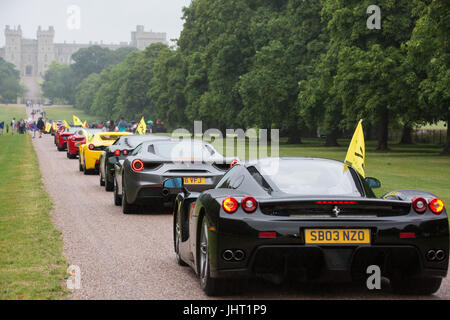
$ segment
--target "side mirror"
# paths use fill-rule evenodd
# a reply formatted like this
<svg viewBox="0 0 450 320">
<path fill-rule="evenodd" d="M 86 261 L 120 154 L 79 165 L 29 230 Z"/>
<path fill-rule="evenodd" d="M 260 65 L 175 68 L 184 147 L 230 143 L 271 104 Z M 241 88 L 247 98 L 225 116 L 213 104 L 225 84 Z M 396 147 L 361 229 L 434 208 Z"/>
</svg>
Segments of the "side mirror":
<svg viewBox="0 0 450 320">
<path fill-rule="evenodd" d="M 168 189 L 182 189 L 183 187 L 183 182 L 182 178 L 178 177 L 176 178 L 170 178 L 164 181 L 163 186 L 163 188 Z"/>
<path fill-rule="evenodd" d="M 378 179 L 371 177 L 366 177 L 365 180 L 371 189 L 379 188 L 381 187 L 381 183 Z"/>
</svg>

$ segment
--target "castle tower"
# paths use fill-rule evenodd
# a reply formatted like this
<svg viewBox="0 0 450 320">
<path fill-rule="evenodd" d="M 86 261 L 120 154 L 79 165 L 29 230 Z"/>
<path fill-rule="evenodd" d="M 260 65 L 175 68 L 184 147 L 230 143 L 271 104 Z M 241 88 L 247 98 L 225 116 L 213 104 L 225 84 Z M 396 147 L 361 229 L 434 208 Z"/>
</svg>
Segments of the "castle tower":
<svg viewBox="0 0 450 320">
<path fill-rule="evenodd" d="M 54 59 L 54 34 L 55 34 L 53 26 L 50 26 L 48 30 L 42 30 L 39 25 L 37 32 L 37 75 L 43 77 L 49 66 Z"/>
<path fill-rule="evenodd" d="M 135 47 L 139 50 L 143 50 L 148 46 L 153 43 L 161 42 L 163 43 L 167 43 L 166 38 L 166 33 L 158 33 L 150 31 L 145 31 L 143 25 L 138 25 L 137 24 L 136 31 L 131 32 L 131 46 Z"/>
<path fill-rule="evenodd" d="M 21 70 L 22 44 L 22 31 L 20 25 L 17 28 L 11 29 L 9 25 L 6 25 L 4 35 L 5 33 L 5 46 L 4 59 L 9 62 L 14 64 L 17 70 Z"/>
</svg>

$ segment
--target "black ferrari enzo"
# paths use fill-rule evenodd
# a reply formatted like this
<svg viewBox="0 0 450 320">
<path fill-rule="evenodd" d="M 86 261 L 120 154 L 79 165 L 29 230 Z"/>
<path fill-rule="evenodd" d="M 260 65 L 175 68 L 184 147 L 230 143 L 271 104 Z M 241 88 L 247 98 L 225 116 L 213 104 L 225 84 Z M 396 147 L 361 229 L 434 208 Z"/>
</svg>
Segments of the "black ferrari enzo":
<svg viewBox="0 0 450 320">
<path fill-rule="evenodd" d="M 137 146 L 125 160 L 118 161 L 115 165 L 114 196 L 115 205 L 122 205 L 123 213 L 133 213 L 142 205 L 147 205 L 150 212 L 171 209 L 175 195 L 169 194 L 169 190 L 163 187 L 163 183 L 167 178 L 176 177 L 183 177 L 185 187 L 192 191 L 202 191 L 214 187 L 221 178 L 234 162 L 236 158 L 227 158 L 220 154 L 211 144 L 197 140 L 186 139 L 182 140 L 173 139 L 166 141 L 146 141 Z"/>
<path fill-rule="evenodd" d="M 368 267 L 374 265 L 379 267 L 382 275 L 390 279 L 391 286 L 396 292 L 430 294 L 438 291 L 442 278 L 447 275 L 449 246 L 449 224 L 443 202 L 433 194 L 417 190 L 398 190 L 387 194 L 381 198 L 376 198 L 372 189 L 381 185 L 376 178 L 364 178 L 353 169 L 338 161 L 313 158 L 268 158 L 238 164 L 228 171 L 213 189 L 198 193 L 187 191 L 182 185 L 182 179 L 171 178 L 163 184 L 173 192 L 178 194 L 175 200 L 173 230 L 175 251 L 179 264 L 191 266 L 200 277 L 201 286 L 208 295 L 220 294 L 223 285 L 256 276 L 279 280 L 289 278 L 305 281 L 366 281 Z"/>
<path fill-rule="evenodd" d="M 163 135 L 127 135 L 121 137 L 112 145 L 106 148 L 104 152 L 101 154 L 100 159 L 99 174 L 100 186 L 104 186 L 106 191 L 113 191 L 114 187 L 114 171 L 115 165 L 119 160 L 123 160 L 142 142 L 146 141 L 169 140 L 170 137 Z"/>
</svg>

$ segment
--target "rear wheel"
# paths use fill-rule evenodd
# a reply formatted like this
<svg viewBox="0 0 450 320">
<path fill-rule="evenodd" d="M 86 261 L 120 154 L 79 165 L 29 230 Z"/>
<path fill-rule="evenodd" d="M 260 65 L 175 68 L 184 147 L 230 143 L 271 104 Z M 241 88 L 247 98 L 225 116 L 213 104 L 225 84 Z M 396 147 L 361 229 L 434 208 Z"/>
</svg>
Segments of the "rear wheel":
<svg viewBox="0 0 450 320">
<path fill-rule="evenodd" d="M 198 249 L 199 257 L 199 264 L 200 262 L 199 271 L 200 281 L 201 287 L 205 293 L 209 296 L 214 296 L 218 295 L 221 283 L 220 279 L 212 278 L 211 279 L 210 272 L 209 245 L 208 228 L 206 218 L 203 218 L 202 223 L 201 229 L 200 240 Z"/>
<path fill-rule="evenodd" d="M 83 167 L 83 171 L 85 175 L 88 175 L 89 172 L 88 171 L 86 168 L 86 164 L 84 162 Z"/>
<path fill-rule="evenodd" d="M 181 258 L 179 251 L 179 249 L 181 241 L 181 224 L 180 217 L 178 213 L 174 213 L 176 214 L 176 220 L 174 234 L 174 242 L 176 257 L 178 265 L 183 266 L 187 266 L 187 265 Z"/>
<path fill-rule="evenodd" d="M 105 167 L 105 175 L 104 182 L 105 190 L 108 191 L 113 191 L 114 189 L 114 182 L 109 180 L 108 178 L 107 167 Z"/>
<path fill-rule="evenodd" d="M 401 294 L 410 294 L 429 295 L 433 294 L 439 290 L 442 280 L 441 278 L 394 278 L 389 282 L 391 282 L 391 286 L 394 291 Z"/>
<path fill-rule="evenodd" d="M 122 206 L 122 210 L 124 214 L 128 214 L 133 213 L 136 211 L 136 205 L 128 203 L 126 192 L 126 188 L 122 185 Z"/>
<path fill-rule="evenodd" d="M 102 172 L 103 171 L 99 170 L 99 178 L 100 186 L 105 186 L 105 180 L 103 178 Z"/>
<path fill-rule="evenodd" d="M 83 171 L 83 167 L 81 163 L 81 159 L 79 156 L 79 170 L 80 172 Z"/>
<path fill-rule="evenodd" d="M 114 179 L 114 203 L 116 206 L 120 206 L 122 203 L 122 198 L 119 196 L 118 191 L 118 186 L 117 181 L 118 180 Z"/>
</svg>

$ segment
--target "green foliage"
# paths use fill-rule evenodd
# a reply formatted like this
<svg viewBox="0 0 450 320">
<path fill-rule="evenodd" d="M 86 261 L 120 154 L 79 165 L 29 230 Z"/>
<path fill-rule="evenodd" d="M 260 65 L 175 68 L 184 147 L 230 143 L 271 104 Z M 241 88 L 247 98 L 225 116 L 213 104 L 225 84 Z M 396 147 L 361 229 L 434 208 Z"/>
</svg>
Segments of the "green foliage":
<svg viewBox="0 0 450 320">
<path fill-rule="evenodd" d="M 18 97 L 24 93 L 24 89 L 20 83 L 20 73 L 16 70 L 14 65 L 10 63 L 5 61 L 4 59 L 0 58 L 0 102 L 7 103 L 15 103 Z"/>
<path fill-rule="evenodd" d="M 194 0 L 183 11 L 184 27 L 175 48 L 155 43 L 142 52 L 118 51 L 112 52 L 96 46 L 81 50 L 74 57 L 75 63 L 70 68 L 76 82 L 74 98 L 75 106 L 96 115 L 116 119 L 123 116 L 130 120 L 139 120 L 141 116 L 165 121 L 170 127 L 191 126 L 194 120 L 202 120 L 204 129 L 214 127 L 220 129 L 242 127 L 278 128 L 290 143 L 300 142 L 302 137 L 310 137 L 318 133 L 327 135 L 326 145 L 335 147 L 342 134 L 350 135 L 359 119 L 363 118 L 368 133 L 378 133 L 378 150 L 388 150 L 389 130 L 404 128 L 404 135 L 410 135 L 413 125 L 442 120 L 450 121 L 449 101 L 450 63 L 448 36 L 449 32 L 449 3 L 439 0 L 340 0 Z M 366 23 L 369 17 L 366 9 L 374 3 L 381 8 L 381 29 L 369 29 Z M 450 143 L 445 149 L 450 151 Z"/>
</svg>

